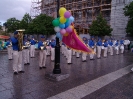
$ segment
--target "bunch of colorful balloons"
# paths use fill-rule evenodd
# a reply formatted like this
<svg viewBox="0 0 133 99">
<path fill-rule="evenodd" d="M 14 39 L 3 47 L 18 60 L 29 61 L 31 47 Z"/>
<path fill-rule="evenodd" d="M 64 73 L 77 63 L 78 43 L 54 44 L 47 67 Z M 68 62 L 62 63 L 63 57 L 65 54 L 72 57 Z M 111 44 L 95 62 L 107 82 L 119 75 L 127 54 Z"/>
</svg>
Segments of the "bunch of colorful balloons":
<svg viewBox="0 0 133 99">
<path fill-rule="evenodd" d="M 72 16 L 70 11 L 68 11 L 63 7 L 62 6 L 59 10 L 59 13 L 60 17 L 53 20 L 52 23 L 54 27 L 55 25 L 54 29 L 56 33 L 56 37 L 60 38 L 61 40 L 63 36 L 68 36 L 73 30 L 74 29 L 72 25 L 71 25 L 74 21 L 74 17 Z"/>
</svg>

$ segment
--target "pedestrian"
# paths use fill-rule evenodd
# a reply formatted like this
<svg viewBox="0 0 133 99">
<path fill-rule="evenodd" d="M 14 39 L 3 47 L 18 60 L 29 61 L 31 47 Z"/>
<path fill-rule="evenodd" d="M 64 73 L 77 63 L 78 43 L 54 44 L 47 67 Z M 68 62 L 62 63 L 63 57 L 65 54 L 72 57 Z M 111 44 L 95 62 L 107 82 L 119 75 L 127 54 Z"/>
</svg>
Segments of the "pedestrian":
<svg viewBox="0 0 133 99">
<path fill-rule="evenodd" d="M 32 39 L 30 41 L 31 44 L 30 49 L 30 57 L 33 58 L 35 57 L 35 45 L 37 41 L 36 42 L 33 36 Z"/>
<path fill-rule="evenodd" d="M 13 59 L 13 51 L 12 46 L 11 39 L 9 39 L 6 44 L 8 53 L 8 59 L 11 60 Z"/>
<path fill-rule="evenodd" d="M 123 55 L 124 51 L 124 39 L 123 37 L 120 41 L 120 51 Z"/>
<path fill-rule="evenodd" d="M 45 68 L 46 68 L 45 64 L 46 66 L 46 50 L 47 42 L 45 41 L 45 37 L 43 36 L 41 36 L 41 42 L 40 40 L 38 44 L 39 54 L 39 67 L 40 69 Z"/>
<path fill-rule="evenodd" d="M 51 61 L 54 61 L 55 59 L 55 50 L 56 42 L 53 38 L 52 40 L 51 43 Z"/>
<path fill-rule="evenodd" d="M 108 47 L 108 42 L 109 41 L 105 40 L 103 46 L 104 44 L 104 55 L 102 56 L 107 57 Z"/>
<path fill-rule="evenodd" d="M 19 47 L 18 44 L 19 44 L 18 39 L 19 41 L 18 31 L 15 31 L 14 33 L 14 37 L 11 38 L 13 49 L 13 68 L 14 74 L 23 73 L 24 73 L 22 61 L 22 52 Z"/>
<path fill-rule="evenodd" d="M 119 40 L 117 40 L 115 44 L 116 55 L 120 54 L 119 53 Z"/>
<path fill-rule="evenodd" d="M 72 58 L 72 50 L 71 49 L 67 47 L 67 55 L 68 53 L 67 58 L 67 62 L 68 64 L 72 64 L 71 60 Z"/>
<path fill-rule="evenodd" d="M 113 42 L 114 41 L 110 40 L 108 42 L 109 46 L 108 44 L 110 51 L 110 55 L 113 55 Z"/>
<path fill-rule="evenodd" d="M 95 53 L 96 51 L 96 47 L 94 39 L 94 37 L 92 36 L 88 43 L 89 43 L 89 47 L 93 49 Z M 94 60 L 94 53 L 91 53 L 90 56 L 90 60 Z"/>
<path fill-rule="evenodd" d="M 82 61 L 85 62 L 86 60 L 87 54 L 83 52 L 82 55 Z M 83 41 L 86 46 L 88 46 L 88 42 L 87 38 L 83 37 Z"/>
<path fill-rule="evenodd" d="M 99 38 L 97 44 L 97 58 L 101 58 L 101 52 L 102 46 L 102 42 L 101 38 Z"/>
<path fill-rule="evenodd" d="M 27 38 L 28 37 L 25 37 L 23 43 L 24 47 L 23 48 L 23 55 L 24 65 L 30 65 L 29 59 L 30 55 L 29 57 L 29 51 L 30 43 Z"/>
<path fill-rule="evenodd" d="M 49 40 L 47 40 L 47 50 L 46 50 L 48 57 L 50 54 L 51 48 L 50 44 L 51 46 L 51 41 Z"/>
</svg>

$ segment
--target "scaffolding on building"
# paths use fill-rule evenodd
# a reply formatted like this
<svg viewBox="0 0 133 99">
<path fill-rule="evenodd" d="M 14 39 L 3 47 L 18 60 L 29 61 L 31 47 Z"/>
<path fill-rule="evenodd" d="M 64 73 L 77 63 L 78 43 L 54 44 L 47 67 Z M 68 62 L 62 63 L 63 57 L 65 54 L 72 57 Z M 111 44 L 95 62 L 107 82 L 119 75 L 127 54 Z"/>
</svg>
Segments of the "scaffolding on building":
<svg viewBox="0 0 133 99">
<path fill-rule="evenodd" d="M 32 2 L 31 7 L 30 14 L 32 18 L 34 18 L 39 15 L 40 15 L 42 10 L 41 11 L 43 2 L 42 1 L 44 0 L 31 0 L 31 4 Z"/>
<path fill-rule="evenodd" d="M 88 33 L 89 31 L 89 27 L 92 23 L 92 21 L 96 19 L 97 15 L 100 13 L 102 13 L 103 17 L 107 20 L 108 24 L 110 24 L 111 10 L 111 4 L 112 0 L 60 0 L 60 7 L 64 7 L 68 10 L 70 10 L 72 14 L 75 19 L 75 22 L 74 23 L 78 33 Z M 38 5 L 38 6 L 40 9 L 42 14 L 46 14 L 55 18 L 56 18 L 57 14 L 57 0 L 41 0 L 41 5 Z M 32 0 L 35 1 L 40 1 L 38 0 Z M 38 10 L 40 12 L 37 8 L 36 10 Z"/>
</svg>

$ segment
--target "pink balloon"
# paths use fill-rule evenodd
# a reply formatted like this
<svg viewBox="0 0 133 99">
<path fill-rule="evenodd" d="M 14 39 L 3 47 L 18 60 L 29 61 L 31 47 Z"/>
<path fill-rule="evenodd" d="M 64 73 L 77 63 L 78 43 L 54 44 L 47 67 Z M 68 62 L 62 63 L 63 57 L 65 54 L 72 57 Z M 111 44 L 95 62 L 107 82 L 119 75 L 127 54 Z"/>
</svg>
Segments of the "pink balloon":
<svg viewBox="0 0 133 99">
<path fill-rule="evenodd" d="M 72 32 L 72 28 L 70 26 L 66 28 L 66 32 L 71 33 Z"/>
<path fill-rule="evenodd" d="M 71 15 L 72 14 L 68 11 L 66 11 L 64 15 L 65 18 L 69 18 Z"/>
<path fill-rule="evenodd" d="M 65 29 L 61 29 L 60 33 L 63 35 L 67 32 L 66 31 Z"/>
</svg>

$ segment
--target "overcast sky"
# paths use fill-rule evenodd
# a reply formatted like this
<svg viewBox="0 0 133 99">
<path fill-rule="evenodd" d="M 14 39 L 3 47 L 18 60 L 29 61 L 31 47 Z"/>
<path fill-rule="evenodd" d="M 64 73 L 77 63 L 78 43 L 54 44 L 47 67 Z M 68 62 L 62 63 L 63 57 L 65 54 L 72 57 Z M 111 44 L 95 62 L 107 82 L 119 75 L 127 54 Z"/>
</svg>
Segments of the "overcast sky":
<svg viewBox="0 0 133 99">
<path fill-rule="evenodd" d="M 21 18 L 22 20 L 23 15 L 26 13 L 30 13 L 31 4 L 31 0 L 0 0 L 0 22 L 6 22 L 7 19 L 14 17 L 20 20 Z"/>
</svg>

